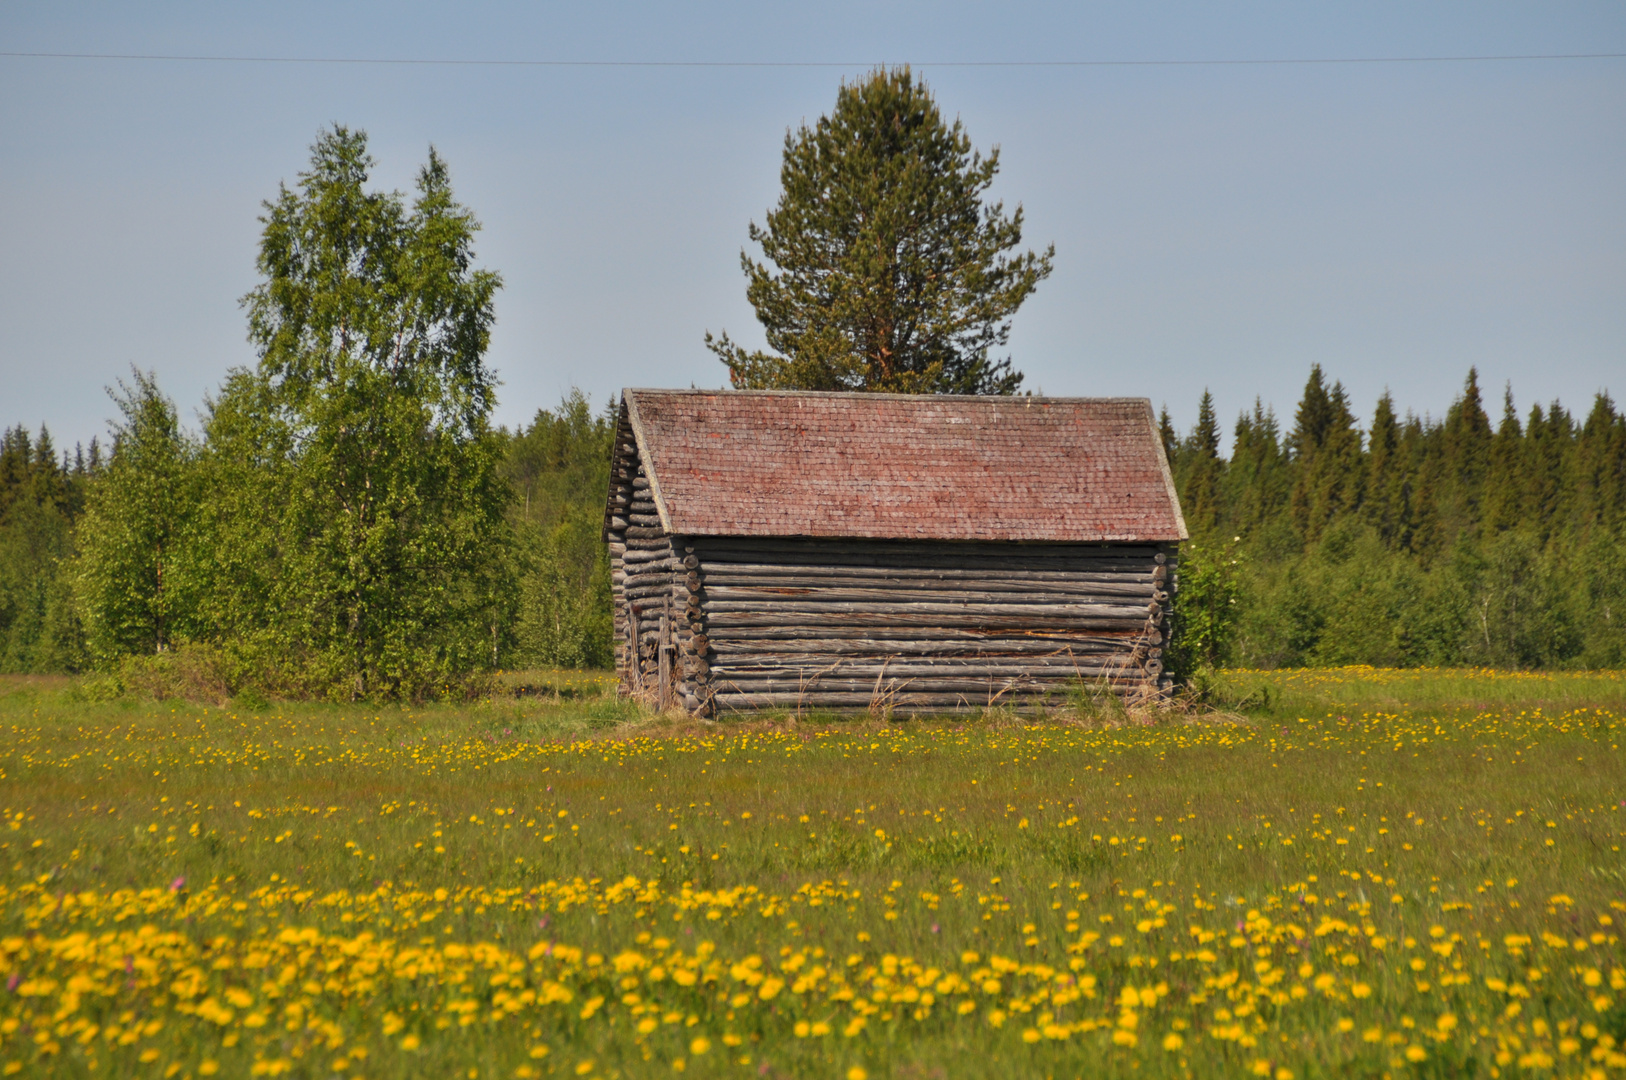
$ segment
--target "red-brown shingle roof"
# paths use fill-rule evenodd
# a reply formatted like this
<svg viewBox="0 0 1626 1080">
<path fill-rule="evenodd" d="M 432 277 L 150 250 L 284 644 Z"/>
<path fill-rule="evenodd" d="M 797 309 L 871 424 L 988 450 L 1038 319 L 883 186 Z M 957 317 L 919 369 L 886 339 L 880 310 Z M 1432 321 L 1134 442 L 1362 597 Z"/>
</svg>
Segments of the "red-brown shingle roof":
<svg viewBox="0 0 1626 1080">
<path fill-rule="evenodd" d="M 628 389 L 622 399 L 649 472 L 664 527 L 675 534 L 1049 541 L 1167 541 L 1187 538 L 1149 401 L 1136 398 L 1032 398 L 917 396 L 849 393 L 686 391 Z"/>
</svg>

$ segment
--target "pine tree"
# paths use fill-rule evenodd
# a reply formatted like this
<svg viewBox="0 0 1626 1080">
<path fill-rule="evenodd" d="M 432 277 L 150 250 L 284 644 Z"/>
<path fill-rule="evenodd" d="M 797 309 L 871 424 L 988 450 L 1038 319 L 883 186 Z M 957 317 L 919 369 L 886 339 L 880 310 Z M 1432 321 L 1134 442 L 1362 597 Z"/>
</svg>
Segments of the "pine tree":
<svg viewBox="0 0 1626 1080">
<path fill-rule="evenodd" d="M 728 368 L 734 387 L 973 394 L 1012 394 L 1023 379 L 1007 359 L 993 359 L 991 351 L 1008 343 L 1011 316 L 1051 271 L 1053 252 L 1010 254 L 1022 242 L 1022 207 L 1007 217 L 1001 204 L 983 202 L 999 168 L 997 148 L 985 158 L 973 149 L 959 122 L 946 123 L 928 87 L 901 68 L 877 71 L 839 89 L 833 113 L 785 137 L 781 199 L 761 227 L 751 224 L 749 235 L 768 261 L 759 263 L 741 251 L 750 299 L 773 353 L 749 352 L 723 335 L 706 343 Z"/>
</svg>

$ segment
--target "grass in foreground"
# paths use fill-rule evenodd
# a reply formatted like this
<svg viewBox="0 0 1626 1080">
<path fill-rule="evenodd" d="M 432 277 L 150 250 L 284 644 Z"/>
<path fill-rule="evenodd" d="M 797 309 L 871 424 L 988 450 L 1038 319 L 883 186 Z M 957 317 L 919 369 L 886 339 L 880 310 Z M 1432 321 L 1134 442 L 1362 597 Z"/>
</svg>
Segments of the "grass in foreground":
<svg viewBox="0 0 1626 1080">
<path fill-rule="evenodd" d="M 0 1070 L 64 1075 L 561 1076 L 1463 1075 L 1618 1075 L 1626 1070 L 1626 975 L 1618 933 L 1626 911 L 1621 713 L 1613 707 L 1535 707 L 1558 688 L 1532 681 L 1524 701 L 1431 700 L 1427 708 L 1350 709 L 1370 687 L 1344 673 L 1286 673 L 1310 701 L 1315 677 L 1339 689 L 1308 708 L 1241 721 L 1118 726 L 982 720 L 701 725 L 641 718 L 621 704 L 560 692 L 474 707 L 395 710 L 279 705 L 258 712 L 153 702 L 74 703 L 71 687 L 17 683 L 1 701 L 0 852 Z"/>
</svg>

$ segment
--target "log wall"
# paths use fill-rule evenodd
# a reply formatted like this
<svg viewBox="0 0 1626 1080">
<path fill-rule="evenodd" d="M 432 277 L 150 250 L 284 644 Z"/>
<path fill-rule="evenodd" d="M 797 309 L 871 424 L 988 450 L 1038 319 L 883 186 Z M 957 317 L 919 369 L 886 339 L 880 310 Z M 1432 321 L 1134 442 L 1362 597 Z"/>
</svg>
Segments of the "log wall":
<svg viewBox="0 0 1626 1080">
<path fill-rule="evenodd" d="M 690 540 L 699 564 L 693 573 L 707 676 L 696 695 L 721 710 L 787 706 L 927 708 L 972 707 L 1062 693 L 1078 680 L 1105 681 L 1121 693 L 1142 693 L 1167 688 L 1161 663 L 1174 568 L 1171 549 L 1151 545 L 1016 544 L 704 537 Z"/>
</svg>

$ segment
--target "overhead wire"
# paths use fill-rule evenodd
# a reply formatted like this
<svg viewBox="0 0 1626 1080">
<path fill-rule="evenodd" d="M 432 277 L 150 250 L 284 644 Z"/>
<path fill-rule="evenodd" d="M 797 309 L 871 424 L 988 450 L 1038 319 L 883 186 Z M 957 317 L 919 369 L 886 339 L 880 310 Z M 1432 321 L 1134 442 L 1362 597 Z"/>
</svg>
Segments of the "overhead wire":
<svg viewBox="0 0 1626 1080">
<path fill-rule="evenodd" d="M 887 66 L 888 61 L 702 60 L 591 60 L 325 57 L 20 51 L 0 51 L 0 58 L 268 64 L 574 68 L 852 68 Z M 1425 64 L 1626 59 L 1626 52 L 1462 55 L 1269 58 L 1125 59 L 1065 60 L 963 60 L 913 61 L 912 66 L 923 68 L 1071 68 L 1276 66 Z"/>
</svg>

